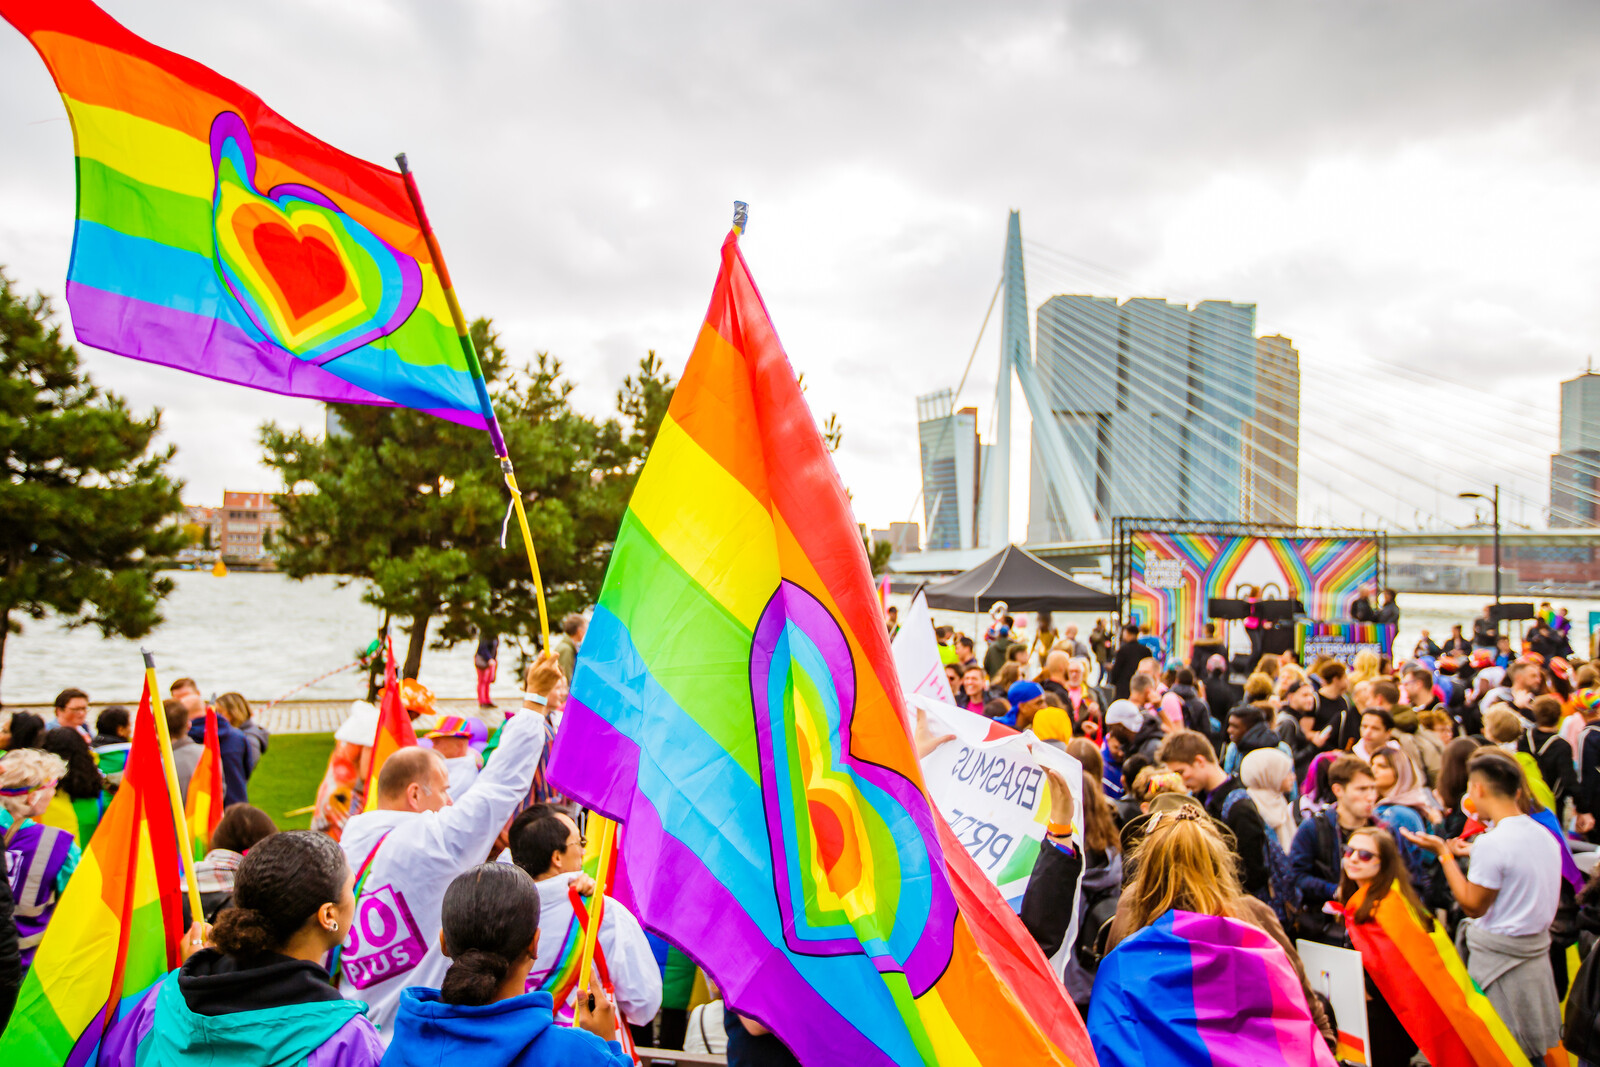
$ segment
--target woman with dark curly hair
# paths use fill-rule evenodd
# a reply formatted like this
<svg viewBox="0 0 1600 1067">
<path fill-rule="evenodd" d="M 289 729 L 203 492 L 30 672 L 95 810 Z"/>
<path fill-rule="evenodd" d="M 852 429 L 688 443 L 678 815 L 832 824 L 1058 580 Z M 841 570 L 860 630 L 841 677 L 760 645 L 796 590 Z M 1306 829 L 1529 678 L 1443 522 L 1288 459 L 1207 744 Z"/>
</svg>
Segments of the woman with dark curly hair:
<svg viewBox="0 0 1600 1067">
<path fill-rule="evenodd" d="M 527 992 L 528 976 L 537 953 L 541 905 L 534 879 L 512 864 L 488 863 L 465 871 L 450 884 L 442 901 L 442 950 L 452 961 L 439 990 L 411 986 L 402 992 L 392 1041 L 383 1063 L 389 1067 L 429 1067 L 443 1063 L 472 1063 L 474 1067 L 631 1067 L 632 1061 L 615 1039 L 616 1011 L 596 983 L 593 1008 L 579 1000 L 575 1028 L 554 1025 L 552 994 L 546 991 Z"/>
<path fill-rule="evenodd" d="M 197 945 L 198 923 L 185 938 L 186 961 L 150 990 L 107 1035 L 98 1061 L 105 1067 L 132 1067 L 136 1064 L 194 1062 L 275 1065 L 304 1064 L 308 1067 L 377 1067 L 383 1048 L 361 1002 L 344 999 L 331 984 L 322 960 L 347 938 L 354 913 L 353 876 L 338 845 L 325 835 L 307 831 L 276 833 L 259 841 L 240 864 L 234 880 L 234 906 L 222 911 L 205 947 Z"/>
<path fill-rule="evenodd" d="M 71 832 L 81 848 L 86 847 L 104 812 L 108 799 L 105 792 L 105 781 L 88 743 L 76 730 L 59 728 L 47 731 L 39 747 L 43 750 L 59 757 L 67 764 L 67 771 L 58 783 L 55 796 L 40 822 Z"/>
</svg>

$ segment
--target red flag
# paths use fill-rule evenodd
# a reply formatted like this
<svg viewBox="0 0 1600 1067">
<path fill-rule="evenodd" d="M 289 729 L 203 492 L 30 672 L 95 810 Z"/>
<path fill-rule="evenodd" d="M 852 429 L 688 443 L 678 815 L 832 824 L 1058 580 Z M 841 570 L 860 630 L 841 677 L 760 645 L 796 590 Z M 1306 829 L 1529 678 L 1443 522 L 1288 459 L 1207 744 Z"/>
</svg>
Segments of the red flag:
<svg viewBox="0 0 1600 1067">
<path fill-rule="evenodd" d="M 378 777 L 382 766 L 389 756 L 403 747 L 416 746 L 417 740 L 410 718 L 401 700 L 399 680 L 391 643 L 385 636 L 385 684 L 381 700 L 377 731 L 373 742 L 366 791 L 365 809 L 370 810 L 376 806 Z"/>
</svg>

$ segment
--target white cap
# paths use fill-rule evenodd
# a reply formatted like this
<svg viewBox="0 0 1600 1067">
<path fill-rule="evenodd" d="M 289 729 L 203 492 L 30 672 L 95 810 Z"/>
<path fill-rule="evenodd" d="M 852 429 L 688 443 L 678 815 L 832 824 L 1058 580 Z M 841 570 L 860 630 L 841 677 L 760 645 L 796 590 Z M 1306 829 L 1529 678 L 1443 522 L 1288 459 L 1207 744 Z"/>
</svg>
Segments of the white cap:
<svg viewBox="0 0 1600 1067">
<path fill-rule="evenodd" d="M 1144 716 L 1138 707 L 1129 700 L 1120 699 L 1113 702 L 1108 709 L 1105 717 L 1106 725 L 1122 725 L 1136 734 L 1144 725 Z"/>
</svg>

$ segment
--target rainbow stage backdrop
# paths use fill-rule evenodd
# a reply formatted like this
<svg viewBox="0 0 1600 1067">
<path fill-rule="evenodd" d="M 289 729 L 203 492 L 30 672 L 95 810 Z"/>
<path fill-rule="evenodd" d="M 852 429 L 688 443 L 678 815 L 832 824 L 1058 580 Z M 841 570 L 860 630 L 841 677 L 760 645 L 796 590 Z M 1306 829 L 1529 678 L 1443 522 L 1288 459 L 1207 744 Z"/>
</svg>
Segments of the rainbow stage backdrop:
<svg viewBox="0 0 1600 1067">
<path fill-rule="evenodd" d="M 1309 616 L 1318 620 L 1348 620 L 1351 603 L 1364 585 L 1379 581 L 1379 548 L 1376 536 L 1320 536 L 1298 537 L 1134 530 L 1125 534 L 1128 618 L 1160 635 L 1171 635 L 1173 656 L 1187 660 L 1193 642 L 1208 617 L 1207 606 L 1211 598 L 1243 598 L 1248 587 L 1257 587 L 1267 599 L 1301 599 Z"/>
</svg>

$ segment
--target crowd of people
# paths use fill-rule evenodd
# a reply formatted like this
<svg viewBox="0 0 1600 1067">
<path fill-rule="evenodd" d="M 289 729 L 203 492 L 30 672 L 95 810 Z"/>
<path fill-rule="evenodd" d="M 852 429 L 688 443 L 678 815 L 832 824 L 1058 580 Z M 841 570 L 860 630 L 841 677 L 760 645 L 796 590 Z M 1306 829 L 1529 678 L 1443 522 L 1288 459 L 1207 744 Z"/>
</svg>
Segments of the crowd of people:
<svg viewBox="0 0 1600 1067">
<path fill-rule="evenodd" d="M 1103 787 L 1087 791 L 1083 812 L 1053 811 L 1051 830 L 1082 820 L 1082 853 L 1067 834 L 1046 840 L 1028 888 L 1022 915 L 1047 956 L 1056 952 L 1074 914 L 1081 922 L 1065 979 L 1096 1033 L 1097 970 L 1118 943 L 1173 908 L 1239 919 L 1269 933 L 1304 981 L 1294 938 L 1352 948 L 1351 924 L 1365 922 L 1384 893 L 1397 892 L 1452 935 L 1470 973 L 1533 1063 L 1563 1040 L 1561 1005 L 1574 978 L 1569 961 L 1587 956 L 1600 929 L 1600 878 L 1564 880 L 1563 870 L 1592 866 L 1600 804 L 1600 664 L 1572 660 L 1565 616 L 1542 607 L 1516 656 L 1486 613 L 1467 638 L 1457 626 L 1444 647 L 1423 638 L 1413 658 L 1397 662 L 1367 649 L 1349 666 L 1328 656 L 1300 666 L 1291 655 L 1252 655 L 1245 677 L 1217 650 L 1200 647 L 1200 663 L 1159 662 L 1159 645 L 1133 624 L 1107 650 L 1104 626 L 1096 625 L 1086 655 L 1071 626 L 1056 636 L 1046 615 L 1034 631 L 1053 635 L 1049 643 L 1012 641 L 1013 617 L 997 618 L 982 662 L 968 639 L 945 626 L 935 632 L 958 705 L 1072 752 Z M 1368 972 L 1369 1063 L 1408 1065 L 1427 1035 L 1410 1035 Z M 1586 1063 L 1600 1062 L 1595 1002 L 1568 1006 L 1567 1049 Z M 1305 985 L 1309 1015 L 1333 1047 L 1328 1003 Z M 1119 967 L 1117 982 L 1139 981 Z M 1344 907 L 1365 886 L 1358 908 Z"/>
<path fill-rule="evenodd" d="M 1586 1063 L 1600 1063 L 1595 1003 L 1562 1003 L 1600 928 L 1600 883 L 1565 879 L 1573 854 L 1591 850 L 1600 808 L 1600 668 L 1529 647 L 1505 662 L 1501 643 L 1446 645 L 1399 663 L 1365 652 L 1353 664 L 1261 654 L 1244 677 L 1217 652 L 1198 663 L 1159 662 L 1160 647 L 1135 627 L 1055 630 L 1045 616 L 1025 643 L 1005 615 L 977 642 L 946 627 L 935 634 L 957 704 L 1068 752 L 1093 784 L 1076 806 L 1063 778 L 1051 771 L 1049 831 L 1021 904 L 1021 917 L 1095 1035 L 1105 1039 L 1164 1007 L 1147 967 L 1116 965 L 1118 951 L 1177 912 L 1238 920 L 1269 940 L 1302 996 L 1307 1033 L 1334 1048 L 1337 1022 L 1331 1002 L 1307 980 L 1295 939 L 1363 949 L 1359 932 L 1392 893 L 1453 938 L 1469 971 L 1532 1062 L 1563 1040 Z M 311 831 L 283 831 L 247 797 L 251 775 L 271 741 L 238 693 L 205 700 L 193 679 L 179 679 L 163 707 L 181 788 L 196 770 L 208 710 L 215 711 L 227 806 L 194 873 L 202 907 L 183 938 L 182 966 L 137 1001 L 105 1038 L 101 1062 L 132 1066 L 177 1050 L 248 1063 L 300 1059 L 317 1067 L 448 1062 L 470 1056 L 487 1065 L 629 1063 L 635 1044 L 724 1053 L 731 1064 L 795 1062 L 774 1034 L 719 1002 L 715 986 L 615 900 L 604 907 L 590 997 L 579 995 L 577 948 L 594 901 L 583 814 L 564 802 L 543 773 L 584 633 L 582 618 L 563 619 L 563 644 L 528 667 L 520 706 L 489 732 L 434 712 L 425 689 L 408 680 L 402 698 L 426 744 L 392 754 L 364 795 L 376 713 L 352 715 L 325 781 L 346 786 Z M 10 876 L 0 895 L 0 1015 L 10 1006 L 108 800 L 118 788 L 133 725 L 127 708 L 104 707 L 90 724 L 88 695 L 70 688 L 58 696 L 52 721 L 24 712 L 0 716 L 0 805 Z M 1406 1065 L 1426 1045 L 1368 970 L 1368 1063 Z M 497 648 L 485 641 L 477 669 L 492 679 Z"/>
</svg>

